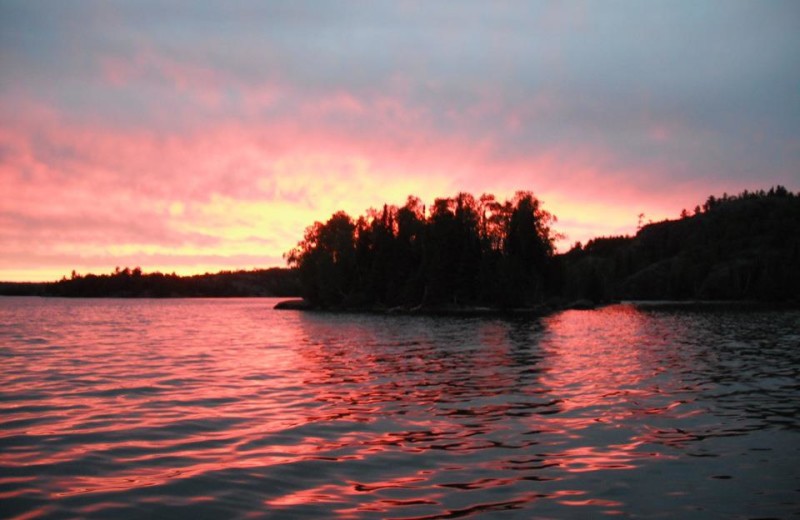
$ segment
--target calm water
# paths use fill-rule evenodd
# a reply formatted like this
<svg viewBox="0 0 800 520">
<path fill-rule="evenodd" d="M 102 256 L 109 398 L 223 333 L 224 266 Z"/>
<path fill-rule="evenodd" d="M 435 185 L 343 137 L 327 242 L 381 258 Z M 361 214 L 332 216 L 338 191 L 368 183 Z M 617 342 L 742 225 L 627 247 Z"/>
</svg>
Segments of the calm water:
<svg viewBox="0 0 800 520">
<path fill-rule="evenodd" d="M 743 312 L 639 311 L 623 304 L 596 311 L 568 311 L 544 319 L 524 320 L 324 315 L 271 310 L 274 300 L 81 300 L 1 298 L 0 307 L 0 516 L 24 518 L 550 518 L 632 517 L 673 518 L 798 518 L 800 505 L 800 312 Z"/>
</svg>

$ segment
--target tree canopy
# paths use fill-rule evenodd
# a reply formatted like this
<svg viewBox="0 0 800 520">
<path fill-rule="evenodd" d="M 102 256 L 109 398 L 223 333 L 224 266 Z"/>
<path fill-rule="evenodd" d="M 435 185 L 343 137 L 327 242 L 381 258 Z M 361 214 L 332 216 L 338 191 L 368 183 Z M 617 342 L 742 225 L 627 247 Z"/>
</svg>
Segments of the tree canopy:
<svg viewBox="0 0 800 520">
<path fill-rule="evenodd" d="M 692 211 L 682 210 L 679 219 L 641 225 L 635 236 L 598 237 L 561 255 L 555 255 L 554 242 L 559 236 L 551 229 L 555 219 L 531 192 L 520 191 L 510 200 L 500 201 L 488 193 L 476 198 L 466 192 L 437 200 L 428 208 L 412 195 L 402 207 L 384 205 L 381 210 L 372 209 L 355 219 L 340 211 L 324 223 L 318 222 L 307 229 L 304 239 L 287 256 L 290 266 L 297 268 L 304 298 L 317 308 L 476 305 L 505 308 L 533 306 L 548 300 L 590 299 L 596 302 L 618 299 L 755 299 L 775 301 L 796 299 L 800 289 L 800 197 L 780 186 L 767 191 L 743 192 L 737 195 L 712 196 Z"/>
<path fill-rule="evenodd" d="M 343 212 L 336 213 L 325 223 L 317 222 L 308 228 L 302 241 L 286 255 L 289 265 L 298 268 L 304 298 L 320 307 L 487 305 L 505 307 L 524 306 L 539 303 L 544 299 L 553 266 L 554 244 L 557 237 L 551 226 L 555 219 L 531 192 L 520 191 L 510 200 L 500 202 L 493 195 L 485 194 L 478 199 L 465 192 L 450 198 L 439 198 L 427 209 L 417 197 L 409 196 L 403 207 L 385 205 L 381 210 L 372 209 L 355 219 Z"/>
<path fill-rule="evenodd" d="M 691 214 L 684 209 L 680 219 L 648 224 L 642 227 L 634 237 L 609 237 L 592 239 L 583 248 L 579 244 L 559 259 L 564 283 L 562 293 L 568 298 L 587 298 L 597 301 L 613 299 L 706 300 L 733 300 L 796 301 L 800 292 L 800 197 L 780 185 L 767 191 L 744 191 L 737 195 L 711 196 Z"/>
</svg>

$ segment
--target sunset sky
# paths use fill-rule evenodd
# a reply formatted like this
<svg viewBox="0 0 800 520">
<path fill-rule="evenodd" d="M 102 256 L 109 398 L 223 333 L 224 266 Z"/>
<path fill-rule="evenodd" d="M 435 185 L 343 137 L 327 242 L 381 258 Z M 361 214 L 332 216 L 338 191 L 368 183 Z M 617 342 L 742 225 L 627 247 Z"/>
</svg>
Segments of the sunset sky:
<svg viewBox="0 0 800 520">
<path fill-rule="evenodd" d="M 304 227 L 341 209 L 354 216 L 386 202 L 401 205 L 411 193 L 427 202 L 462 191 L 510 196 L 518 189 L 532 190 L 559 219 L 557 230 L 568 235 L 559 248 L 596 236 L 635 232 L 639 212 L 654 220 L 674 217 L 709 196 L 782 184 L 794 192 L 800 189 L 800 1 L 394 2 L 0 1 L 0 280 L 53 280 L 71 272 L 107 272 L 125 266 L 183 274 L 218 270 L 286 265 L 281 255 L 302 238 Z"/>
</svg>

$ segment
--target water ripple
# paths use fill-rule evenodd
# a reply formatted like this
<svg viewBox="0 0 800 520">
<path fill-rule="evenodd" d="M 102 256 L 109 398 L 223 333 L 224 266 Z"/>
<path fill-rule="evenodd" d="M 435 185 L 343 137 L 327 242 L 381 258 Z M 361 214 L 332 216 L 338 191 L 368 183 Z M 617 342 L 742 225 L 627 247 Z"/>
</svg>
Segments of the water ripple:
<svg viewBox="0 0 800 520">
<path fill-rule="evenodd" d="M 555 518 L 597 516 L 711 518 L 789 517 L 800 512 L 800 313 L 791 311 L 641 311 L 625 304 L 594 311 L 570 311 L 534 320 L 305 314 L 273 311 L 271 300 L 77 300 L 0 298 L 0 516 L 7 518 L 377 518 L 422 519 L 478 517 Z"/>
</svg>

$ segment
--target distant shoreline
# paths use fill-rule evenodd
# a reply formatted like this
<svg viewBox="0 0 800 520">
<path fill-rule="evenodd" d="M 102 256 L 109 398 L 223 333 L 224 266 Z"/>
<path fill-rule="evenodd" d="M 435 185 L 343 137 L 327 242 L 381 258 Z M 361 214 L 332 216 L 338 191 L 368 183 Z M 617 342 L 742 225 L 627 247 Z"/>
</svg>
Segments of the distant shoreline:
<svg viewBox="0 0 800 520">
<path fill-rule="evenodd" d="M 200 275 L 182 276 L 157 272 L 143 273 L 139 267 L 132 269 L 118 269 L 111 273 L 98 275 L 92 274 L 80 275 L 74 272 L 71 277 L 52 282 L 0 282 L 0 295 L 13 296 L 33 296 L 83 298 L 192 298 L 273 297 L 291 298 L 300 294 L 301 289 L 296 270 L 283 268 L 256 269 L 248 271 L 224 271 Z"/>
</svg>

